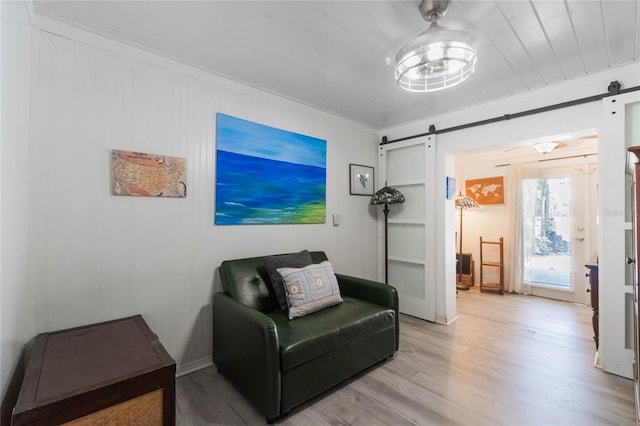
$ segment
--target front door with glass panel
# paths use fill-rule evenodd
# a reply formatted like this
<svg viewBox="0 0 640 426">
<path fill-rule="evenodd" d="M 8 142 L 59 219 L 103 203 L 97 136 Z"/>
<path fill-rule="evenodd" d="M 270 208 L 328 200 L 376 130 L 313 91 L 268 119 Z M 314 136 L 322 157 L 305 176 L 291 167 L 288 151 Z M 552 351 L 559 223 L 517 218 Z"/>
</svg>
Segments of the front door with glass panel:
<svg viewBox="0 0 640 426">
<path fill-rule="evenodd" d="M 523 210 L 524 274 L 523 281 L 530 284 L 532 294 L 561 300 L 589 304 L 589 298 L 586 292 L 585 265 L 589 260 L 590 234 L 590 212 L 589 175 L 591 170 L 588 165 L 581 167 L 566 167 L 540 170 L 537 177 L 525 179 L 523 183 Z"/>
</svg>

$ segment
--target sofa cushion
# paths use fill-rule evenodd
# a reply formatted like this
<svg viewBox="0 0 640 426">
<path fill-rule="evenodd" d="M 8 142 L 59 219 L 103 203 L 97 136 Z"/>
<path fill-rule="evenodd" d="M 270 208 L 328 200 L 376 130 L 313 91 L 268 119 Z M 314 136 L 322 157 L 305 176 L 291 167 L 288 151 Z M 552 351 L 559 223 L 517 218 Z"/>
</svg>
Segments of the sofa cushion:
<svg viewBox="0 0 640 426">
<path fill-rule="evenodd" d="M 312 264 L 313 261 L 308 250 L 304 250 L 297 253 L 269 256 L 264 257 L 264 261 L 271 283 L 272 288 L 276 296 L 281 309 L 287 309 L 288 305 L 283 279 L 281 275 L 277 270 L 279 268 L 289 267 L 296 268 L 304 267 Z"/>
<path fill-rule="evenodd" d="M 314 264 L 306 266 L 302 268 L 278 268 L 278 271 L 282 277 L 286 294 L 288 306 L 288 317 L 291 319 L 304 316 L 308 314 L 339 303 L 343 301 L 340 294 L 340 289 L 332 266 L 329 261 L 325 261 L 318 264 Z"/>
<path fill-rule="evenodd" d="M 312 359 L 321 356 L 338 348 L 367 338 L 383 330 L 395 327 L 395 314 L 393 309 L 388 309 L 376 304 L 345 296 L 342 303 L 316 312 L 293 321 L 289 320 L 285 312 L 273 312 L 267 315 L 275 322 L 279 339 L 281 362 L 283 370 L 287 370 Z"/>
</svg>

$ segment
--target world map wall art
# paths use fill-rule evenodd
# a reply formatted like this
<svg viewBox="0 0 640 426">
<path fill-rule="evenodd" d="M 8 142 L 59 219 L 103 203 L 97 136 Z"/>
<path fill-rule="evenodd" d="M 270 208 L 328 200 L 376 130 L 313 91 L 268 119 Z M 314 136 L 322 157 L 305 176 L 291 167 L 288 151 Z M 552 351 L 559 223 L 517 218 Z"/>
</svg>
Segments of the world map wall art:
<svg viewBox="0 0 640 426">
<path fill-rule="evenodd" d="M 498 176 L 496 177 L 492 177 L 470 180 L 466 180 L 466 195 L 475 199 L 480 205 L 493 204 L 504 204 L 504 187 L 503 176 Z"/>
<path fill-rule="evenodd" d="M 166 197 L 183 198 L 187 196 L 186 168 L 186 160 L 183 158 L 129 151 L 111 150 L 112 185 L 112 195 L 133 196 Z"/>
<path fill-rule="evenodd" d="M 219 113 L 216 116 L 216 176 L 215 225 L 280 224 L 317 224 L 326 222 L 326 141 L 316 138 L 271 127 Z"/>
</svg>

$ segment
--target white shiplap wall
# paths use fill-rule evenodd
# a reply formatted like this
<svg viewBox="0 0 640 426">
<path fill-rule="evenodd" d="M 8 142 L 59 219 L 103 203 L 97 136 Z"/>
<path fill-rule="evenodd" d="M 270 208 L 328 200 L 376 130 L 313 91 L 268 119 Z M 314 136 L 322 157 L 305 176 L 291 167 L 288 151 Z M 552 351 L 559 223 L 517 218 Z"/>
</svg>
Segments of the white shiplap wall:
<svg viewBox="0 0 640 426">
<path fill-rule="evenodd" d="M 9 386 L 26 342 L 32 337 L 35 331 L 35 321 L 33 293 L 27 278 L 28 264 L 28 251 L 26 235 L 28 230 L 27 215 L 28 206 L 27 191 L 27 171 L 30 102 L 32 31 L 26 6 L 21 2 L 0 2 L 1 51 L 1 78 L 0 89 L 2 101 L 1 109 L 1 178 L 0 203 L 1 207 L 0 274 L 0 334 L 1 338 L 0 361 L 0 390 L 5 404 Z"/>
<path fill-rule="evenodd" d="M 296 251 L 304 248 L 325 250 L 339 272 L 375 279 L 378 265 L 376 211 L 368 206 L 368 197 L 349 196 L 348 163 L 376 165 L 378 135 L 375 131 L 316 110 L 182 65 L 140 51 L 109 41 L 97 48 L 95 36 L 72 30 L 75 40 L 41 31 L 39 39 L 37 111 L 35 115 L 29 162 L 30 281 L 35 283 L 37 332 L 44 332 L 141 313 L 183 371 L 208 360 L 211 354 L 211 294 L 220 287 L 215 270 L 223 259 Z M 214 226 L 215 154 L 215 112 L 221 112 L 249 120 L 327 140 L 327 224 L 317 225 Z M 186 199 L 162 199 L 138 197 L 118 197 L 110 195 L 110 149 L 121 149 L 185 157 L 188 165 L 188 195 Z M 342 224 L 335 228 L 331 222 L 331 213 L 340 213 Z"/>
</svg>

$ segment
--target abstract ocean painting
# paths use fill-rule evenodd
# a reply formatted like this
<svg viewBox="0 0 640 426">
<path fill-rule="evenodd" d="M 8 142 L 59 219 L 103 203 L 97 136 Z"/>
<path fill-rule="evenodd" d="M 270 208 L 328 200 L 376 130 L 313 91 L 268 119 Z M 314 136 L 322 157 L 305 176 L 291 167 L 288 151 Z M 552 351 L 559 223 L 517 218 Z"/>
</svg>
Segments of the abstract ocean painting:
<svg viewBox="0 0 640 426">
<path fill-rule="evenodd" d="M 268 224 L 317 224 L 326 222 L 326 140 L 319 139 L 271 127 L 223 114 L 216 113 L 216 180 L 215 225 Z"/>
</svg>

